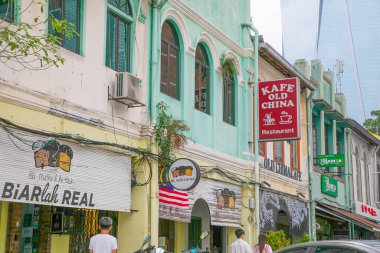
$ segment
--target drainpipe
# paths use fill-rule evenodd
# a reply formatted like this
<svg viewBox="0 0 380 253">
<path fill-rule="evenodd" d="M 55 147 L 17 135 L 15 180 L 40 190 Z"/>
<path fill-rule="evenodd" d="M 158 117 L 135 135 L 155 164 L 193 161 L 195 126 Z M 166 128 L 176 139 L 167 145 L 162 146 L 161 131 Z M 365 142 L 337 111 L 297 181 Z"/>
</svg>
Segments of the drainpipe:
<svg viewBox="0 0 380 253">
<path fill-rule="evenodd" d="M 309 197 L 308 201 L 309 217 L 309 235 L 311 239 L 315 241 L 316 239 L 316 232 L 314 228 L 315 220 L 315 213 L 314 202 L 312 201 L 313 195 L 312 188 L 313 190 L 312 184 L 312 180 L 311 176 L 313 164 L 313 161 L 310 154 L 311 150 L 309 146 L 307 154 L 308 158 L 308 183 Z M 311 91 L 309 95 L 307 96 L 306 103 L 307 108 L 306 112 L 307 124 L 307 141 L 308 145 L 312 143 L 312 127 L 311 120 L 312 122 L 311 108 L 311 104 L 313 96 L 315 92 L 316 91 Z"/>
<path fill-rule="evenodd" d="M 347 165 L 346 167 L 347 169 L 345 181 L 347 191 L 346 194 L 348 199 L 348 203 L 347 204 L 350 212 L 353 212 L 352 203 L 352 194 L 353 194 L 352 190 L 353 182 L 353 178 L 351 164 L 351 152 L 349 143 L 349 139 L 350 129 L 345 128 L 345 143 L 347 146 L 347 154 L 346 152 L 347 160 Z M 355 226 L 354 224 L 351 220 L 349 223 L 349 233 L 350 239 L 355 239 Z M 351 179 L 349 179 L 349 178 L 351 174 Z"/>
<path fill-rule="evenodd" d="M 254 153 L 255 175 L 255 180 L 256 184 L 254 185 L 255 191 L 255 234 L 255 238 L 258 238 L 260 228 L 259 225 L 260 224 L 259 207 L 260 204 L 259 199 L 260 195 L 259 194 L 260 171 L 259 167 L 258 142 L 258 133 L 259 135 L 258 126 L 258 44 L 259 44 L 258 40 L 259 32 L 252 24 L 248 23 L 246 24 L 242 24 L 242 27 L 247 27 L 254 32 L 255 36 L 254 37 L 254 148 L 255 152 Z"/>
</svg>

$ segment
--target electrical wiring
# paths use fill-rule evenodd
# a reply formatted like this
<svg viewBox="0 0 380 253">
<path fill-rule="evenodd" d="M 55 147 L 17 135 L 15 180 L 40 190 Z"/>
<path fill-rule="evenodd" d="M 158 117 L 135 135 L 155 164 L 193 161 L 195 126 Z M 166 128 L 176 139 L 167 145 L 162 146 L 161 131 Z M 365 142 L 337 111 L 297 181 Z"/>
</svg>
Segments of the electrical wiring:
<svg viewBox="0 0 380 253">
<path fill-rule="evenodd" d="M 21 142 L 33 148 L 33 145 L 31 141 L 26 140 L 22 138 L 16 133 L 11 129 L 15 129 L 30 133 L 47 137 L 66 140 L 70 140 L 76 142 L 80 144 L 84 144 L 98 146 L 107 146 L 114 147 L 119 149 L 128 151 L 135 154 L 144 156 L 152 159 L 158 161 L 160 157 L 158 155 L 142 149 L 120 144 L 113 143 L 101 141 L 97 141 L 93 140 L 83 137 L 67 134 L 55 133 L 37 130 L 32 129 L 18 125 L 6 119 L 0 118 L 0 126 L 8 133 Z"/>
<path fill-rule="evenodd" d="M 231 180 L 231 181 L 236 182 L 243 185 L 244 184 L 253 185 L 258 183 L 254 180 L 253 180 L 248 177 L 234 173 L 222 168 L 218 167 L 210 167 L 212 168 L 206 167 L 201 167 L 201 174 L 204 175 L 215 173 L 220 175 Z"/>
</svg>

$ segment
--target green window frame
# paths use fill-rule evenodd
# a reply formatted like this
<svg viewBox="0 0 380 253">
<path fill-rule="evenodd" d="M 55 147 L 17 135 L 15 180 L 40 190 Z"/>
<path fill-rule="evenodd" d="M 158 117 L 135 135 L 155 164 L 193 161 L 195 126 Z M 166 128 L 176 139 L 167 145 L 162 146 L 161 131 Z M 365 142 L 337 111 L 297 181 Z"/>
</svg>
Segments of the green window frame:
<svg viewBox="0 0 380 253">
<path fill-rule="evenodd" d="M 105 65 L 110 68 L 116 71 L 121 72 L 130 72 L 131 58 L 131 47 L 132 29 L 133 19 L 131 5 L 128 0 L 108 0 L 107 9 L 107 16 L 106 39 L 106 54 Z"/>
<path fill-rule="evenodd" d="M 232 75 L 227 71 L 225 70 L 223 74 L 223 121 L 231 125 L 235 125 L 235 80 L 234 75 Z"/>
<path fill-rule="evenodd" d="M 277 142 L 273 142 L 273 154 L 274 160 L 275 162 L 284 163 L 284 145 L 282 141 L 275 141 Z"/>
<path fill-rule="evenodd" d="M 13 23 L 15 14 L 14 15 L 15 9 L 16 0 L 0 0 L 0 19 L 6 20 L 8 22 Z"/>
<path fill-rule="evenodd" d="M 80 36 L 75 35 L 68 39 L 64 34 L 53 34 L 56 32 L 52 30 L 51 24 L 49 22 L 49 34 L 55 35 L 61 37 L 61 41 L 59 43 L 60 46 L 75 53 L 80 54 L 81 47 L 81 43 L 82 9 L 82 0 L 49 0 L 48 5 L 48 9 L 49 17 L 53 16 L 55 18 L 59 20 L 66 20 L 71 23 L 74 24 L 76 31 Z"/>
<path fill-rule="evenodd" d="M 210 66 L 208 56 L 206 51 L 203 45 L 199 44 L 196 49 L 195 60 L 195 95 L 194 99 L 195 103 L 195 109 L 210 115 L 210 86 L 209 88 L 210 80 Z"/>
<path fill-rule="evenodd" d="M 202 231 L 202 218 L 198 217 L 193 217 L 192 216 L 191 221 L 188 226 L 188 248 L 190 249 L 194 247 L 197 247 L 202 248 L 202 241 L 201 243 L 200 238 Z M 199 245 L 196 244 L 199 242 Z"/>
</svg>

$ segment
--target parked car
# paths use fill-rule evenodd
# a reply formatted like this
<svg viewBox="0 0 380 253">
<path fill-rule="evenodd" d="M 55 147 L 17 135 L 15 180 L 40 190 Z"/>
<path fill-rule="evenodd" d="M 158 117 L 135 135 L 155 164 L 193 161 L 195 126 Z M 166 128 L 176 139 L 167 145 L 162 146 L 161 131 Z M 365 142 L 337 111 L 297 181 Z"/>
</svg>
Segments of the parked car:
<svg viewBox="0 0 380 253">
<path fill-rule="evenodd" d="M 279 250 L 274 253 L 380 253 L 380 241 L 356 241 L 330 240 L 332 241 L 325 240 L 327 241 L 322 241 L 303 243 L 290 246 Z"/>
</svg>

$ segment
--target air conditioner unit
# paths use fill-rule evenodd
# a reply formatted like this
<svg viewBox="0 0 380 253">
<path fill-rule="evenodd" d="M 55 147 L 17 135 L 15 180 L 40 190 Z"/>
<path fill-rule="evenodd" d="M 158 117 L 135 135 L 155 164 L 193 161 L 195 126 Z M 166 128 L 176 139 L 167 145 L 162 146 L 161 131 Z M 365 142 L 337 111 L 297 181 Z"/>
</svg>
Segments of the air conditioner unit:
<svg viewBox="0 0 380 253">
<path fill-rule="evenodd" d="M 127 103 L 139 103 L 140 97 L 140 79 L 135 76 L 134 76 L 127 72 L 121 72 L 116 74 L 116 79 L 113 96 L 113 99 L 118 100 L 120 100 Z"/>
</svg>

